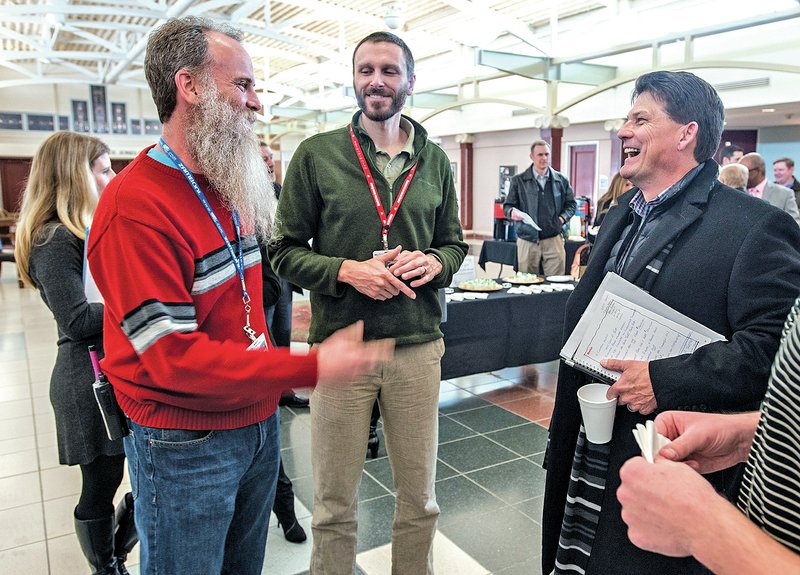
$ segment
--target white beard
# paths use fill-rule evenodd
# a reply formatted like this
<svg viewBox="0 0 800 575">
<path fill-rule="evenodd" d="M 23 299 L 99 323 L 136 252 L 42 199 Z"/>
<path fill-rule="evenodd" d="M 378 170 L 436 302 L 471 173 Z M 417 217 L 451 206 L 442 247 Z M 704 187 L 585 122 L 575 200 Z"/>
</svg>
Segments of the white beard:
<svg viewBox="0 0 800 575">
<path fill-rule="evenodd" d="M 256 114 L 250 110 L 238 111 L 218 91 L 212 81 L 203 85 L 204 91 L 201 101 L 190 111 L 186 127 L 186 141 L 190 154 L 209 183 L 215 188 L 226 207 L 237 212 L 246 231 L 253 231 L 259 239 L 266 241 L 272 232 L 277 204 L 270 175 L 260 153 L 259 141 L 252 129 Z"/>
</svg>

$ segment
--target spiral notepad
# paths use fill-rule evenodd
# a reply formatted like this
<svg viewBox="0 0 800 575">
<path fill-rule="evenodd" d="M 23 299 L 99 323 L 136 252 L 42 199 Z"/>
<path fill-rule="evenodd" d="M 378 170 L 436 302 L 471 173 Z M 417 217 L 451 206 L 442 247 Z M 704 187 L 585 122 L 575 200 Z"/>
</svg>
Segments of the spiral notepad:
<svg viewBox="0 0 800 575">
<path fill-rule="evenodd" d="M 602 282 L 586 310 L 559 354 L 566 363 L 608 383 L 616 381 L 620 374 L 603 368 L 600 362 L 604 359 L 652 360 L 692 353 L 698 348 L 715 341 L 725 341 L 723 336 L 671 308 L 617 275 L 609 272 Z"/>
</svg>

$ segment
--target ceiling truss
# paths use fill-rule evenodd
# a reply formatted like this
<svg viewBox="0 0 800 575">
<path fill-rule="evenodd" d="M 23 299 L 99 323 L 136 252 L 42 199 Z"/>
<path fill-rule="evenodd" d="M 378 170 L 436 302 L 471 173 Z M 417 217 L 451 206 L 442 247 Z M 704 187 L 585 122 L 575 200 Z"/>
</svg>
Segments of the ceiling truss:
<svg viewBox="0 0 800 575">
<path fill-rule="evenodd" d="M 795 73 L 796 66 L 704 57 L 695 48 L 701 38 L 793 19 L 800 16 L 799 6 L 702 28 L 621 44 L 610 41 L 593 52 L 563 56 L 554 48 L 570 34 L 592 29 L 593 22 L 617 19 L 670 5 L 683 10 L 700 0 L 563 0 L 555 3 L 524 0 L 4 0 L 0 6 L 0 89 L 13 86 L 84 83 L 125 86 L 146 89 L 142 66 L 148 32 L 168 18 L 189 15 L 203 15 L 230 23 L 244 31 L 246 47 L 251 54 L 268 109 L 264 125 L 295 129 L 302 121 L 317 127 L 338 118 L 343 110 L 352 107 L 349 50 L 364 35 L 387 26 L 383 19 L 390 8 L 400 15 L 402 27 L 398 31 L 413 48 L 420 71 L 424 65 L 452 71 L 419 78 L 411 105 L 427 110 L 427 116 L 479 102 L 500 102 L 553 117 L 598 93 L 624 83 L 649 66 L 699 68 L 703 66 L 753 68 Z M 481 85 L 509 76 L 519 76 L 548 85 L 545 101 L 525 104 L 518 98 L 481 97 Z M 645 50 L 651 55 L 645 66 L 621 68 L 609 62 L 612 58 Z M 681 62 L 662 62 L 663 47 L 683 41 L 685 53 Z M 559 84 L 584 85 L 581 95 L 572 94 L 559 104 Z"/>
</svg>

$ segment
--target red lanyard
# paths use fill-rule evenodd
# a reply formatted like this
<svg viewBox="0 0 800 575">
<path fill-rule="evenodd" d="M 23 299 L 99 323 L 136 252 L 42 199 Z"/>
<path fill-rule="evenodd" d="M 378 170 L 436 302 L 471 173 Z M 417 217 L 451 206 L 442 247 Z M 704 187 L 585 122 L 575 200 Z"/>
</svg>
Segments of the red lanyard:
<svg viewBox="0 0 800 575">
<path fill-rule="evenodd" d="M 349 127 L 352 144 L 357 156 L 371 193 L 382 225 L 382 241 L 384 250 L 388 250 L 388 233 L 397 212 L 405 196 L 416 171 L 417 163 L 414 164 L 407 175 L 398 195 L 390 210 L 388 218 L 385 213 L 372 175 L 361 147 L 355 135 L 352 124 Z"/>
</svg>

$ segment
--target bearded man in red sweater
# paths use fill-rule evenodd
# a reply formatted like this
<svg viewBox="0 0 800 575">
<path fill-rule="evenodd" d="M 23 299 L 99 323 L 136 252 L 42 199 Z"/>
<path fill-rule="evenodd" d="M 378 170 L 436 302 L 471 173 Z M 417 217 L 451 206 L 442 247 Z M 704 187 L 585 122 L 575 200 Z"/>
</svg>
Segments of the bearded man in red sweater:
<svg viewBox="0 0 800 575">
<path fill-rule="evenodd" d="M 143 151 L 106 189 L 95 216 L 87 249 L 90 266 L 105 301 L 105 358 L 101 366 L 113 385 L 118 403 L 129 419 L 131 432 L 125 439 L 141 547 L 141 573 L 234 573 L 241 575 L 261 573 L 279 458 L 277 403 L 282 390 L 347 380 L 391 356 L 392 342 L 363 343 L 360 324 L 342 329 L 308 355 L 293 355 L 286 349 L 269 349 L 261 292 L 261 259 L 256 239 L 269 237 L 276 200 L 251 127 L 261 106 L 255 92 L 253 68 L 237 30 L 198 17 L 170 20 L 150 34 L 144 67 L 164 129 L 159 144 Z"/>
</svg>

